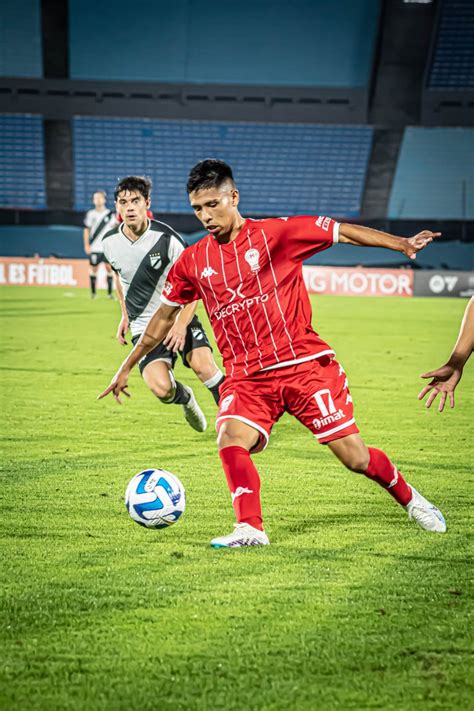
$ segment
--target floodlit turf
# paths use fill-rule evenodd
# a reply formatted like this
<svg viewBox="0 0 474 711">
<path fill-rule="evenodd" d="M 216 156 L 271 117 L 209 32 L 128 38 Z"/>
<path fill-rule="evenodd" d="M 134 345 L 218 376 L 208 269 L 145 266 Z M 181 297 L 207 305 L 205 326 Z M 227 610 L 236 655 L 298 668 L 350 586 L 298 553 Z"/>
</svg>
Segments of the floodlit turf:
<svg viewBox="0 0 474 711">
<path fill-rule="evenodd" d="M 236 551 L 210 549 L 210 538 L 230 531 L 233 520 L 230 500 L 216 453 L 213 426 L 202 436 L 185 425 L 180 408 L 159 405 L 135 373 L 131 379 L 132 399 L 119 408 L 112 399 L 97 403 L 95 397 L 109 382 L 126 351 L 113 340 L 120 309 L 102 295 L 93 303 L 85 290 L 5 288 L 0 292 L 2 328 L 1 365 L 4 450 L 0 495 L 1 523 L 0 709 L 4 711 L 233 710 L 408 709 L 471 709 L 469 620 L 468 478 L 472 468 L 473 362 L 468 365 L 453 412 L 426 411 L 416 398 L 421 371 L 440 365 L 454 341 L 466 301 L 446 299 L 387 299 L 319 297 L 314 300 L 315 321 L 322 335 L 334 346 L 348 373 L 359 425 L 367 442 L 385 449 L 415 486 L 443 509 L 450 529 L 444 537 L 419 530 L 385 492 L 362 477 L 345 471 L 297 422 L 285 417 L 275 428 L 268 450 L 256 458 L 263 480 L 263 505 L 271 547 Z M 169 469 L 181 478 L 187 490 L 187 511 L 177 525 L 165 531 L 148 531 L 131 522 L 123 504 L 123 492 L 133 473 L 155 466 Z M 193 386 L 211 424 L 215 408 L 210 394 L 179 364 L 178 377 Z"/>
</svg>

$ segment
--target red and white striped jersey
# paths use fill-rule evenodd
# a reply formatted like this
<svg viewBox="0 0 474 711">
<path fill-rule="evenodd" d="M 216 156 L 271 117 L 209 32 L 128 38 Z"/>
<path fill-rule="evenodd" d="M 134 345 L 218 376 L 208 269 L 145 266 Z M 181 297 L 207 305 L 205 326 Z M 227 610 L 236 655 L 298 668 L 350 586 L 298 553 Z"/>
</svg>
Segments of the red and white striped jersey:
<svg viewBox="0 0 474 711">
<path fill-rule="evenodd" d="M 302 262 L 313 254 L 328 248 L 338 240 L 340 225 L 329 217 L 300 216 L 257 220 L 247 219 L 237 237 L 229 244 L 220 244 L 211 234 L 185 250 L 172 267 L 162 291 L 161 301 L 169 305 L 179 305 L 202 299 L 214 332 L 218 347 L 223 357 L 227 375 L 248 375 L 260 370 L 276 368 L 326 355 L 335 355 L 333 351 L 311 327 L 312 310 L 302 274 Z"/>
</svg>

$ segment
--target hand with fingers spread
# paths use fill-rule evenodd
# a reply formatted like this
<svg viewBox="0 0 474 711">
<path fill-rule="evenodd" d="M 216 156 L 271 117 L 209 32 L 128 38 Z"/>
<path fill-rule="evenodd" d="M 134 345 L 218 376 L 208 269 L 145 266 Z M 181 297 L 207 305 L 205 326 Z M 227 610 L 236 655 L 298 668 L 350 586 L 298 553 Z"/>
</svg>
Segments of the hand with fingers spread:
<svg viewBox="0 0 474 711">
<path fill-rule="evenodd" d="M 439 393 L 440 394 L 439 411 L 442 412 L 448 395 L 451 408 L 455 406 L 454 391 L 461 379 L 464 366 L 474 349 L 474 297 L 472 297 L 466 307 L 458 338 L 450 357 L 446 364 L 435 370 L 422 374 L 421 378 L 433 378 L 431 382 L 422 389 L 418 396 L 419 400 L 423 399 L 428 392 L 429 394 L 425 406 L 429 408 Z"/>
<path fill-rule="evenodd" d="M 432 232 L 429 230 L 424 230 L 414 236 L 406 240 L 405 254 L 412 260 L 416 259 L 417 253 L 423 249 L 437 237 L 441 236 L 441 232 Z"/>
<path fill-rule="evenodd" d="M 442 412 L 444 408 L 446 399 L 449 396 L 450 407 L 453 408 L 455 403 L 454 398 L 454 391 L 462 375 L 462 367 L 455 367 L 448 363 L 443 366 L 433 371 L 428 372 L 421 375 L 422 378 L 434 378 L 431 382 L 422 389 L 418 396 L 418 399 L 423 399 L 427 393 L 430 393 L 426 402 L 426 407 L 429 408 L 439 393 L 440 397 L 438 411 Z"/>
<path fill-rule="evenodd" d="M 117 372 L 110 384 L 97 398 L 99 400 L 105 397 L 112 392 L 115 399 L 118 404 L 122 404 L 119 396 L 122 394 L 129 398 L 132 396 L 127 391 L 129 374 L 130 370 L 121 367 Z"/>
</svg>

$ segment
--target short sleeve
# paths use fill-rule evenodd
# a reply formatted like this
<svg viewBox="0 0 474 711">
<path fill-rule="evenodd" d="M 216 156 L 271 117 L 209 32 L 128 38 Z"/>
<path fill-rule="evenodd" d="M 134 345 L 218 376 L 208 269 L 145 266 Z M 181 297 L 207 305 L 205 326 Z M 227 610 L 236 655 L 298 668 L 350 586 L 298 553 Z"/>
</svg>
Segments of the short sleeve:
<svg viewBox="0 0 474 711">
<path fill-rule="evenodd" d="M 279 242 L 283 248 L 287 257 L 296 261 L 303 261 L 318 252 L 327 249 L 339 241 L 339 223 L 329 217 L 321 216 L 296 216 L 282 220 L 283 226 L 280 226 Z"/>
<path fill-rule="evenodd" d="M 168 255 L 171 263 L 173 265 L 185 250 L 185 245 L 181 237 L 177 233 L 175 234 L 171 233 Z"/>
<path fill-rule="evenodd" d="M 114 260 L 113 257 L 109 252 L 108 248 L 109 244 L 109 240 L 104 240 L 102 244 L 104 255 L 107 260 L 114 271 L 116 272 L 119 271 L 115 268 L 114 264 Z"/>
<path fill-rule="evenodd" d="M 84 225 L 85 227 L 90 229 L 92 224 L 92 216 L 91 212 L 93 212 L 89 210 L 85 215 L 84 220 Z"/>
<path fill-rule="evenodd" d="M 187 257 L 188 251 L 186 249 L 172 266 L 167 276 L 167 279 L 162 289 L 161 300 L 164 304 L 171 306 L 177 306 L 193 302 L 201 298 L 200 294 L 190 277 Z"/>
</svg>

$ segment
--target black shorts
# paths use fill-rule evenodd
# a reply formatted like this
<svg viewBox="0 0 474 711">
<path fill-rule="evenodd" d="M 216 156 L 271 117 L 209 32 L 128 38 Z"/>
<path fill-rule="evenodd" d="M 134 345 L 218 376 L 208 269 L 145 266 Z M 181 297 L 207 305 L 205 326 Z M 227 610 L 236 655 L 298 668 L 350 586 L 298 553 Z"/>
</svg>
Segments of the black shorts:
<svg viewBox="0 0 474 711">
<path fill-rule="evenodd" d="M 205 331 L 198 317 L 194 316 L 187 328 L 187 333 L 183 350 L 178 352 L 185 367 L 191 367 L 187 361 L 187 357 L 191 351 L 195 350 L 202 347 L 208 347 L 212 352 L 212 348 Z M 169 349 L 161 343 L 146 355 L 139 363 L 140 373 L 143 373 L 144 368 L 150 363 L 154 361 L 165 361 L 174 369 L 178 354 Z M 131 338 L 134 346 L 141 336 L 138 335 Z"/>
<path fill-rule="evenodd" d="M 89 262 L 91 266 L 98 266 L 100 263 L 109 264 L 109 263 L 104 254 L 105 253 L 91 253 L 89 256 Z"/>
</svg>

